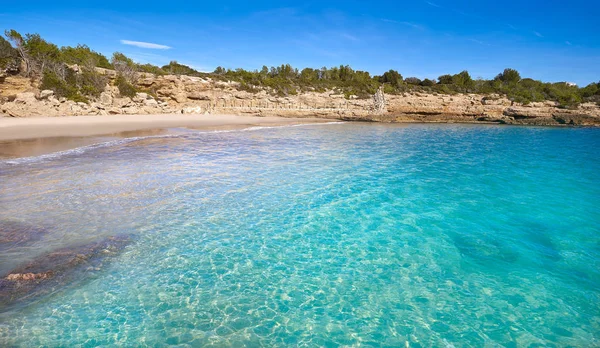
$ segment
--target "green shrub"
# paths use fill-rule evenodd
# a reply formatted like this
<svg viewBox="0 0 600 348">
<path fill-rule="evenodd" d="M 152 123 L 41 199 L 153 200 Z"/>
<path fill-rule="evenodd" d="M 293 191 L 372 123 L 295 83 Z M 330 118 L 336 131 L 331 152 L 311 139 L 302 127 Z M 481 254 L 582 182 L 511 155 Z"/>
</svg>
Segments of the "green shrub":
<svg viewBox="0 0 600 348">
<path fill-rule="evenodd" d="M 164 75 L 168 74 L 164 70 L 157 66 L 150 64 L 138 64 L 137 66 L 137 70 L 141 72 L 150 73 L 156 75 Z"/>
<path fill-rule="evenodd" d="M 59 97 L 63 97 L 76 102 L 88 102 L 88 98 L 80 94 L 77 84 L 75 71 L 67 68 L 65 72 L 65 78 L 62 78 L 52 71 L 47 70 L 43 73 L 42 82 L 39 89 L 45 90 L 46 89 L 54 91 L 55 95 Z"/>
<path fill-rule="evenodd" d="M 113 68 L 109 61 L 107 57 L 99 53 L 92 50 L 86 45 L 77 45 L 76 47 L 64 46 L 60 49 L 62 61 L 68 64 L 76 64 L 82 66 L 100 67 L 107 69 L 111 69 Z"/>
<path fill-rule="evenodd" d="M 163 66 L 161 69 L 166 72 L 170 74 L 181 75 L 197 76 L 201 74 L 200 73 L 194 69 L 188 66 L 181 64 L 180 64 L 176 61 L 172 61 L 167 65 Z"/>
<path fill-rule="evenodd" d="M 0 37 L 0 69 L 5 69 L 9 68 L 13 66 L 18 66 L 19 56 L 18 51 L 12 47 L 10 43 L 1 36 Z"/>
<path fill-rule="evenodd" d="M 82 94 L 85 95 L 97 97 L 104 91 L 107 83 L 106 77 L 105 77 L 94 70 L 84 69 L 78 77 L 78 85 Z"/>
<path fill-rule="evenodd" d="M 118 75 L 115 81 L 115 85 L 118 87 L 120 95 L 126 97 L 131 97 L 131 98 L 135 96 L 137 92 L 137 89 L 125 79 L 122 75 Z"/>
<path fill-rule="evenodd" d="M 64 79 L 60 78 L 57 74 L 48 70 L 44 72 L 42 80 L 40 87 L 41 90 L 52 90 L 59 97 L 64 97 L 69 98 L 77 94 L 77 88 L 76 83 L 69 83 Z"/>
</svg>

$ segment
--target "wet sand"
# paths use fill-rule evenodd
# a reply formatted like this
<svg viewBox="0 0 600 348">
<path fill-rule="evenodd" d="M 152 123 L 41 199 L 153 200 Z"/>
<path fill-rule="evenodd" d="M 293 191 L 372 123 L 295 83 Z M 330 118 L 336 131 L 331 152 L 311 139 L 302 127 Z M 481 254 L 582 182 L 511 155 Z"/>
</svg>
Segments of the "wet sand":
<svg viewBox="0 0 600 348">
<path fill-rule="evenodd" d="M 79 147 L 118 139 L 143 136 L 184 133 L 190 129 L 199 130 L 238 129 L 254 126 L 280 126 L 297 124 L 327 122 L 332 120 L 313 118 L 294 118 L 217 115 L 124 115 L 102 116 L 51 117 L 37 118 L 0 118 L 0 159 L 36 156 Z"/>
</svg>

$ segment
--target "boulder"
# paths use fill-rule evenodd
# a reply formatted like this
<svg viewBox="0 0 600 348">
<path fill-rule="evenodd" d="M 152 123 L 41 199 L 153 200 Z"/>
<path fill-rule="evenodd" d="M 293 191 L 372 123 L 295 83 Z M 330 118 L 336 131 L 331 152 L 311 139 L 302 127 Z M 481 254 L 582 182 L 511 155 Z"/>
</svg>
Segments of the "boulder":
<svg viewBox="0 0 600 348">
<path fill-rule="evenodd" d="M 50 105 L 55 107 L 60 105 L 60 101 L 53 95 L 49 97 L 48 96 L 48 101 L 50 104 Z"/>
<path fill-rule="evenodd" d="M 104 104 L 109 106 L 113 104 L 113 99 L 112 95 L 108 92 L 102 92 L 100 95 L 99 99 L 100 103 Z"/>
<path fill-rule="evenodd" d="M 40 92 L 39 99 L 48 99 L 50 97 L 54 95 L 54 91 L 50 90 L 43 90 Z"/>
<path fill-rule="evenodd" d="M 132 99 L 133 101 L 137 103 L 141 103 L 150 98 L 152 98 L 146 93 L 142 93 L 138 92 Z"/>
<path fill-rule="evenodd" d="M 37 100 L 35 97 L 35 93 L 31 92 L 23 92 L 18 94 L 17 93 L 15 100 L 13 101 L 17 104 L 32 104 L 36 102 Z"/>
<path fill-rule="evenodd" d="M 200 114 L 203 112 L 203 108 L 198 106 L 194 107 L 187 107 L 181 110 L 181 113 L 184 114 Z"/>
<path fill-rule="evenodd" d="M 192 92 L 187 94 L 187 98 L 193 100 L 199 100 L 208 101 L 212 99 L 207 95 L 202 94 L 197 92 Z"/>
<path fill-rule="evenodd" d="M 158 102 L 154 99 L 147 99 L 143 102 L 145 106 L 158 107 Z"/>
</svg>

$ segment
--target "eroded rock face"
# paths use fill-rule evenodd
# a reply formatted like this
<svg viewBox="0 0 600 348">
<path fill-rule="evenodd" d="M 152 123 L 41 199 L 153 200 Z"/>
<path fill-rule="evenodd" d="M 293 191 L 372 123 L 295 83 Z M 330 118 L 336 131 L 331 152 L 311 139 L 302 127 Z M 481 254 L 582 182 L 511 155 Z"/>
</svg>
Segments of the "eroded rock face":
<svg viewBox="0 0 600 348">
<path fill-rule="evenodd" d="M 399 95 L 385 95 L 381 107 L 375 112 L 372 99 L 358 99 L 355 95 L 346 100 L 344 95 L 331 90 L 323 92 L 307 91 L 296 95 L 274 96 L 263 89 L 258 89 L 256 93 L 241 89 L 240 83 L 214 80 L 207 78 L 170 75 L 158 76 L 141 72 L 138 77 L 138 88 L 147 91 L 130 98 L 120 96 L 118 88 L 111 84 L 107 85 L 106 90 L 86 106 L 52 96 L 45 97 L 48 93 L 38 92 L 39 101 L 31 91 L 34 86 L 22 86 L 4 89 L 8 91 L 21 91 L 0 99 L 0 114 L 17 117 L 39 116 L 94 115 L 130 114 L 211 113 L 266 116 L 317 117 L 337 119 L 386 122 L 471 122 L 544 125 L 600 125 L 600 106 L 595 103 L 581 104 L 577 109 L 560 109 L 555 101 L 547 101 L 523 105 L 511 101 L 501 95 L 459 94 L 455 95 L 429 94 L 412 92 Z M 117 77 L 115 71 L 97 68 L 99 72 L 113 80 Z M 15 84 L 22 80 L 14 79 L 8 84 Z M 30 88 L 23 92 L 24 87 Z"/>
<path fill-rule="evenodd" d="M 132 242 L 130 236 L 117 236 L 79 246 L 63 248 L 41 256 L 22 266 L 11 271 L 0 278 L 0 309 L 19 302 L 25 299 L 32 299 L 50 293 L 81 279 L 85 279 L 88 273 L 100 270 L 105 263 L 116 255 Z"/>
</svg>

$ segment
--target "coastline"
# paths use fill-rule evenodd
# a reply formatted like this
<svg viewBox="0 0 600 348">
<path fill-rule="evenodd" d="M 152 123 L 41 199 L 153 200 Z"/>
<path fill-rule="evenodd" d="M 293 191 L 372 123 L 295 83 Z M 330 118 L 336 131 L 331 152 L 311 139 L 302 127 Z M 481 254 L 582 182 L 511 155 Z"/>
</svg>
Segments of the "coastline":
<svg viewBox="0 0 600 348">
<path fill-rule="evenodd" d="M 194 115 L 172 114 L 160 114 L 158 115 L 127 115 L 93 116 L 38 117 L 18 118 L 0 118 L 0 141 L 53 137 L 97 136 L 121 132 L 136 131 L 165 128 L 190 127 L 197 129 L 215 129 L 225 127 L 235 127 L 264 125 L 286 125 L 308 123 L 319 123 L 330 122 L 330 119 L 316 118 L 292 118 L 272 116 L 261 117 L 255 116 L 217 115 Z"/>
<path fill-rule="evenodd" d="M 16 118 L 0 118 L 0 160 L 43 155 L 108 141 L 142 136 L 186 133 L 186 129 L 201 130 L 218 130 L 241 129 L 254 126 L 281 126 L 312 123 L 327 123 L 333 120 L 320 118 L 291 118 L 271 116 L 265 117 L 225 115 L 200 115 L 165 114 L 161 115 L 135 115 L 89 116 L 42 117 Z"/>
</svg>

